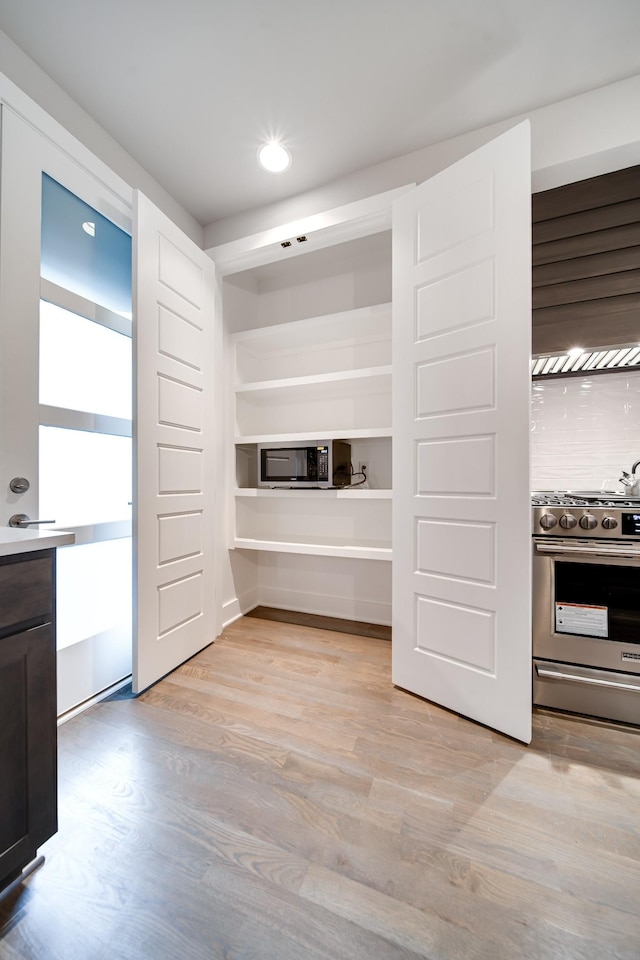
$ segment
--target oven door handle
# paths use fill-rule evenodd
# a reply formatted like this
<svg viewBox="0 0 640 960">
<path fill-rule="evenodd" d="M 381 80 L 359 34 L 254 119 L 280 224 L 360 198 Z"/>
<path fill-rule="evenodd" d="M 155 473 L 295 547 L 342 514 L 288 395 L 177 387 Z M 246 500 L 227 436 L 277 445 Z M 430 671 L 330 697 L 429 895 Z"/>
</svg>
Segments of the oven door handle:
<svg viewBox="0 0 640 960">
<path fill-rule="evenodd" d="M 636 684 L 603 679 L 582 675 L 570 674 L 555 670 L 548 670 L 536 665 L 536 672 L 539 677 L 552 680 L 561 680 L 596 685 L 612 689 L 625 690 L 634 692 L 640 694 L 640 678 Z"/>
<path fill-rule="evenodd" d="M 596 557 L 616 557 L 640 560 L 640 548 L 636 551 L 628 546 L 622 547 L 598 545 L 597 547 L 586 546 L 570 543 L 553 543 L 536 541 L 536 550 L 538 553 L 555 554 L 575 554 L 586 555 Z"/>
</svg>

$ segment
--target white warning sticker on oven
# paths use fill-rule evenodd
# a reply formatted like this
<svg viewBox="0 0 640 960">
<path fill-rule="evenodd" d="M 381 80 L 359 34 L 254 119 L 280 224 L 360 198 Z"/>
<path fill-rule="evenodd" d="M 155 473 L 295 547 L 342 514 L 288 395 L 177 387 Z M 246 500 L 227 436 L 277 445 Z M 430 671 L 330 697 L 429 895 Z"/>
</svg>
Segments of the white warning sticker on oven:
<svg viewBox="0 0 640 960">
<path fill-rule="evenodd" d="M 604 606 L 555 602 L 555 628 L 556 632 L 603 638 L 608 638 L 608 608 Z"/>
</svg>

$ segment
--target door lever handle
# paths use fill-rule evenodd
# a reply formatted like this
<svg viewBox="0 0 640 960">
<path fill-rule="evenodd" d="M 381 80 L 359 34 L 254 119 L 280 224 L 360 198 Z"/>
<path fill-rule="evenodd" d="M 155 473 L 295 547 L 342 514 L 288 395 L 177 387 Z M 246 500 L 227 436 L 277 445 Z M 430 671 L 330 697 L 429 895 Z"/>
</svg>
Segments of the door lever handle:
<svg viewBox="0 0 640 960">
<path fill-rule="evenodd" d="M 30 525 L 34 525 L 50 523 L 55 523 L 55 520 L 32 520 L 25 514 L 13 514 L 9 520 L 8 525 L 15 528 L 24 528 Z"/>
</svg>

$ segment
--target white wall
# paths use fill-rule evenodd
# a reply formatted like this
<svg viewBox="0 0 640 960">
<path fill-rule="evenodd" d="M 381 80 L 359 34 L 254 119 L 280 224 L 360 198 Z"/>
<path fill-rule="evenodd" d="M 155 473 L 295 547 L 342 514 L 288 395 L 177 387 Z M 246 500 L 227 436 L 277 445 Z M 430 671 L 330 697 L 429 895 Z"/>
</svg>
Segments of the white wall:
<svg viewBox="0 0 640 960">
<path fill-rule="evenodd" d="M 309 613 L 387 625 L 391 625 L 391 562 L 375 560 L 353 560 L 341 558 L 272 553 L 259 553 L 257 597 L 259 604 Z"/>
<path fill-rule="evenodd" d="M 8 104 L 22 116 L 28 108 L 27 98 L 39 105 L 46 113 L 63 127 L 129 185 L 142 191 L 186 234 L 201 247 L 203 242 L 203 231 L 201 225 L 175 200 L 111 137 L 31 59 L 4 33 L 0 30 L 0 65 L 3 72 L 0 76 L 0 99 Z"/>
<path fill-rule="evenodd" d="M 260 603 L 258 588 L 259 560 L 260 554 L 256 552 L 233 550 L 224 550 L 227 557 L 224 570 L 223 587 L 222 621 L 225 626 L 244 613 L 248 612 Z"/>
<path fill-rule="evenodd" d="M 640 75 L 527 113 L 532 125 L 532 162 L 534 191 L 540 190 L 640 163 Z M 412 182 L 421 182 L 523 119 L 521 115 L 373 166 L 291 199 L 210 224 L 204 229 L 204 249 L 311 215 Z"/>
<path fill-rule="evenodd" d="M 632 464 L 640 458 L 640 371 L 634 371 L 570 378 L 555 378 L 534 382 L 532 391 L 531 446 L 532 490 L 560 489 L 598 490 L 606 485 L 607 489 L 622 488 L 618 481 L 623 469 L 629 472 Z"/>
<path fill-rule="evenodd" d="M 385 231 L 373 236 L 341 244 L 263 267 L 228 276 L 224 280 L 224 316 L 226 328 L 230 333 L 388 302 L 391 298 L 391 232 Z"/>
</svg>

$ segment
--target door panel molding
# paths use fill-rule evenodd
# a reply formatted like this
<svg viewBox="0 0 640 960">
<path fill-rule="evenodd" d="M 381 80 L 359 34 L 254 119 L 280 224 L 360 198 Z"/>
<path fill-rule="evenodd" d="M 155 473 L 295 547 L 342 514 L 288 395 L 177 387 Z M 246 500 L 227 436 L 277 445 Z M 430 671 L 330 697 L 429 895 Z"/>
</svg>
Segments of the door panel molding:
<svg viewBox="0 0 640 960">
<path fill-rule="evenodd" d="M 134 525 L 136 546 L 134 561 L 134 634 L 133 691 L 139 693 L 215 639 L 217 622 L 215 545 L 217 529 L 214 512 L 216 422 L 214 376 L 215 267 L 210 258 L 178 230 L 144 195 L 136 192 L 134 261 L 135 293 L 134 355 L 137 374 L 137 396 L 134 420 L 135 472 Z"/>
<path fill-rule="evenodd" d="M 393 564 L 393 683 L 527 743 L 531 737 L 531 577 L 529 460 L 530 350 L 531 282 L 529 125 L 525 122 L 419 186 L 394 203 L 393 356 L 394 559 Z"/>
</svg>

